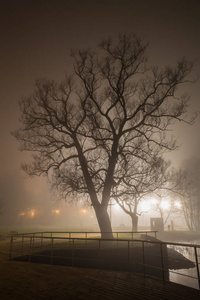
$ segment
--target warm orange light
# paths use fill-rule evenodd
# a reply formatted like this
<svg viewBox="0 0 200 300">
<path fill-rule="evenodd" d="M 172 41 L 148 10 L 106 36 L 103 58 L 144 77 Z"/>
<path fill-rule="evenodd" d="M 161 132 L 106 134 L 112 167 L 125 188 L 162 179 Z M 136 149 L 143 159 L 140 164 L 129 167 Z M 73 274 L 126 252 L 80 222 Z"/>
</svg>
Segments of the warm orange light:
<svg viewBox="0 0 200 300">
<path fill-rule="evenodd" d="M 60 210 L 58 209 L 54 209 L 56 210 L 52 210 L 52 214 L 58 214 L 56 215 L 60 214 Z"/>
<path fill-rule="evenodd" d="M 35 217 L 35 209 L 29 209 L 29 208 L 25 210 L 20 212 L 19 215 L 20 217 L 24 217 L 24 216 L 32 218 Z"/>
<path fill-rule="evenodd" d="M 25 214 L 25 211 L 21 211 L 19 214 L 20 217 L 25 216 L 26 212 Z"/>
<path fill-rule="evenodd" d="M 83 208 L 82 207 L 81 212 L 82 214 L 86 214 L 87 210 Z"/>
<path fill-rule="evenodd" d="M 34 217 L 35 215 L 35 210 L 33 209 L 29 210 L 27 213 L 28 217 Z"/>
</svg>

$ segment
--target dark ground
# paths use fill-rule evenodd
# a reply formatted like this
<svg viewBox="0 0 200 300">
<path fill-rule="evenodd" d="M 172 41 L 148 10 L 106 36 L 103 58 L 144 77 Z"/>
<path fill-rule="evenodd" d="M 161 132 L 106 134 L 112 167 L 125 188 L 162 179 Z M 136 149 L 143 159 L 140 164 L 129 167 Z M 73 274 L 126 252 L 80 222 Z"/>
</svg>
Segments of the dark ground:
<svg viewBox="0 0 200 300">
<path fill-rule="evenodd" d="M 45 264 L 31 263 L 27 263 L 18 261 L 8 260 L 8 246 L 9 240 L 0 241 L 0 299 L 4 300 L 27 299 L 33 300 L 42 299 L 73 299 L 91 300 L 96 299 L 121 299 L 150 299 L 163 299 L 167 300 L 178 299 L 186 300 L 200 299 L 200 291 L 198 290 L 167 282 L 164 285 L 161 280 L 141 277 L 143 276 L 130 274 L 129 276 L 127 272 L 99 271 L 95 269 L 75 268 L 63 266 Z"/>
</svg>

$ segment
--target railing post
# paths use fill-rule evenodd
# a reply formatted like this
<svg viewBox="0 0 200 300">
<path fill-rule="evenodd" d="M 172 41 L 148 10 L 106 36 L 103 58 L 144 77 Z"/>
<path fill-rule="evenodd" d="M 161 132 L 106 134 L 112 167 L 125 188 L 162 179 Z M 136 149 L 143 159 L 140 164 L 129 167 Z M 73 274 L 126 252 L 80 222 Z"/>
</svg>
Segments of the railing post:
<svg viewBox="0 0 200 300">
<path fill-rule="evenodd" d="M 41 247 L 42 249 L 43 241 L 43 231 L 41 234 Z"/>
<path fill-rule="evenodd" d="M 21 250 L 21 254 L 23 254 L 23 250 L 24 238 L 24 233 L 22 236 L 22 241 Z"/>
<path fill-rule="evenodd" d="M 101 250 L 100 243 L 100 239 L 98 240 L 99 250 L 99 272 L 101 269 Z"/>
<path fill-rule="evenodd" d="M 163 282 L 165 282 L 165 275 L 164 268 L 163 253 L 163 246 L 162 248 L 163 244 L 161 243 L 160 242 L 161 256 L 161 261 L 162 275 Z"/>
<path fill-rule="evenodd" d="M 52 266 L 53 262 L 53 246 L 54 242 L 53 244 L 54 240 L 55 239 L 51 238 L 51 256 L 50 263 Z"/>
<path fill-rule="evenodd" d="M 11 259 L 12 253 L 13 240 L 13 236 L 11 236 L 10 245 L 9 259 Z"/>
<path fill-rule="evenodd" d="M 118 233 L 117 231 L 117 250 L 119 245 Z"/>
<path fill-rule="evenodd" d="M 199 266 L 198 257 L 197 250 L 196 246 L 194 246 L 195 254 L 196 267 L 197 271 L 198 282 L 199 288 L 200 290 L 200 275 Z"/>
<path fill-rule="evenodd" d="M 29 262 L 31 261 L 32 249 L 32 237 L 30 237 L 30 249 Z"/>
<path fill-rule="evenodd" d="M 74 237 L 72 240 L 72 267 L 74 267 Z"/>
<path fill-rule="evenodd" d="M 129 276 L 130 274 L 130 242 L 128 239 L 128 266 Z"/>
<path fill-rule="evenodd" d="M 33 240 L 32 247 L 34 250 L 34 245 L 35 233 L 33 233 Z"/>
<path fill-rule="evenodd" d="M 87 231 L 85 234 L 86 244 L 86 249 L 87 247 Z"/>
<path fill-rule="evenodd" d="M 143 268 L 144 278 L 146 276 L 146 272 L 145 259 L 145 252 L 144 241 L 142 241 L 142 254 L 143 264 Z"/>
</svg>

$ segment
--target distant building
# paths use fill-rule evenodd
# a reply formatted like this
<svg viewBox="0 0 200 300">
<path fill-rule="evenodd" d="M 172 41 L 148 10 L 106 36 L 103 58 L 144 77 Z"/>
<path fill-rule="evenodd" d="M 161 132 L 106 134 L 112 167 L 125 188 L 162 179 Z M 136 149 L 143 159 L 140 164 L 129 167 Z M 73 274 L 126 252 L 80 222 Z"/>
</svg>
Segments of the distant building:
<svg viewBox="0 0 200 300">
<path fill-rule="evenodd" d="M 150 226 L 152 231 L 157 231 L 162 232 L 164 231 L 164 227 L 163 218 L 150 218 Z"/>
</svg>

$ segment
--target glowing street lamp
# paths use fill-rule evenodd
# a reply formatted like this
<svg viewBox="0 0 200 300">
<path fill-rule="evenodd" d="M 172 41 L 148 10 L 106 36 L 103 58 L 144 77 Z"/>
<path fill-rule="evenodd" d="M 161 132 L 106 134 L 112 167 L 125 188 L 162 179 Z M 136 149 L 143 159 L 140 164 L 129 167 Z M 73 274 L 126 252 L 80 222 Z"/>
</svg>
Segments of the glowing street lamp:
<svg viewBox="0 0 200 300">
<path fill-rule="evenodd" d="M 31 209 L 28 214 L 28 216 L 33 217 L 35 216 L 35 210 L 33 209 Z"/>
<path fill-rule="evenodd" d="M 180 209 L 182 205 L 181 204 L 179 201 L 175 201 L 174 205 L 175 205 L 176 208 Z"/>
<path fill-rule="evenodd" d="M 88 211 L 84 208 L 82 208 L 80 212 L 83 214 L 86 214 L 87 212 Z"/>
<path fill-rule="evenodd" d="M 170 202 L 168 201 L 162 201 L 160 206 L 162 206 L 160 207 L 164 210 L 168 210 L 170 207 Z"/>
<path fill-rule="evenodd" d="M 53 211 L 52 209 L 52 214 L 60 215 L 58 214 L 60 214 L 60 210 L 58 209 L 54 209 Z"/>
<path fill-rule="evenodd" d="M 30 209 L 28 208 L 24 210 L 19 213 L 19 217 L 27 217 L 31 218 L 35 217 L 36 211 L 35 209 Z"/>
<path fill-rule="evenodd" d="M 142 201 L 141 201 L 140 205 L 140 209 L 144 212 L 146 212 L 150 210 L 151 208 L 151 206 L 149 202 L 150 201 L 144 200 Z"/>
</svg>

